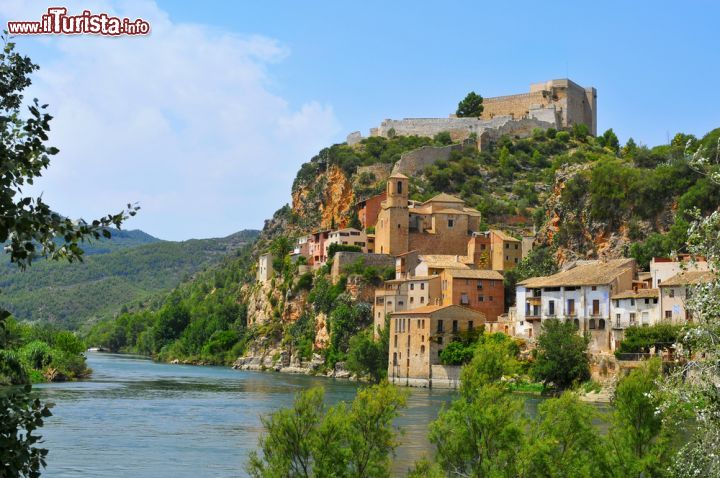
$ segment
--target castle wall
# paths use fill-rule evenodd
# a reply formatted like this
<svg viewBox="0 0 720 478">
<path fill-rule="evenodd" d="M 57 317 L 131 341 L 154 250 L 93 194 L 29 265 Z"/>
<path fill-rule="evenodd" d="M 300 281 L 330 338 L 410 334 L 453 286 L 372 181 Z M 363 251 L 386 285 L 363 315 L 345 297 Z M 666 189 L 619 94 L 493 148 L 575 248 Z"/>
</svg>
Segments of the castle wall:
<svg viewBox="0 0 720 478">
<path fill-rule="evenodd" d="M 551 98 L 546 97 L 547 92 L 543 91 L 537 91 L 529 93 L 488 98 L 483 99 L 483 110 L 481 118 L 487 120 L 491 119 L 497 116 L 509 115 L 515 119 L 521 119 L 528 116 L 531 108 L 543 107 L 552 104 Z"/>
<path fill-rule="evenodd" d="M 427 167 L 441 160 L 448 160 L 453 150 L 462 150 L 462 146 L 458 144 L 439 147 L 425 146 L 419 148 L 402 154 L 399 161 L 398 160 L 393 168 L 393 173 L 401 173 L 410 176 L 423 171 Z"/>
</svg>

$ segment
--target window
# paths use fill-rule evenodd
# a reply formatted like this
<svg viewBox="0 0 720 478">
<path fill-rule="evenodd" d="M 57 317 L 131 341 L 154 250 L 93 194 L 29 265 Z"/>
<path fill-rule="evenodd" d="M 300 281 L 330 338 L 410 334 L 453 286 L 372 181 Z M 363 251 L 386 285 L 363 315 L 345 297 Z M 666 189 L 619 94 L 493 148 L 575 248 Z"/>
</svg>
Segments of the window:
<svg viewBox="0 0 720 478">
<path fill-rule="evenodd" d="M 398 365 L 398 358 L 397 353 L 393 353 L 393 365 L 396 366 Z"/>
<path fill-rule="evenodd" d="M 514 261 L 517 265 L 518 262 L 518 258 L 515 258 Z"/>
<path fill-rule="evenodd" d="M 462 293 L 460 297 L 460 301 L 461 305 L 468 305 L 469 303 L 469 298 L 467 294 L 466 293 Z"/>
<path fill-rule="evenodd" d="M 672 317 L 672 311 L 670 310 L 666 310 L 665 313 L 665 318 L 667 319 L 671 319 Z"/>
<path fill-rule="evenodd" d="M 424 296 L 421 296 L 420 298 L 420 302 L 421 304 L 425 302 L 425 300 Z"/>
<path fill-rule="evenodd" d="M 453 333 L 457 333 L 458 331 L 458 322 L 457 320 L 453 320 L 452 325 L 452 331 Z"/>
<path fill-rule="evenodd" d="M 575 315 L 575 300 L 573 299 L 568 299 L 567 302 L 568 315 L 573 316 Z"/>
<path fill-rule="evenodd" d="M 437 331 L 438 333 L 442 333 L 444 332 L 443 325 L 443 320 L 438 320 L 437 325 Z"/>
<path fill-rule="evenodd" d="M 514 248 L 515 248 L 516 251 L 519 247 L 518 244 L 515 244 Z"/>
<path fill-rule="evenodd" d="M 600 313 L 599 299 L 594 299 L 592 303 L 592 315 L 599 315 Z"/>
<path fill-rule="evenodd" d="M 469 321 L 468 324 L 468 330 L 470 331 L 474 330 L 474 323 L 473 321 Z"/>
<path fill-rule="evenodd" d="M 494 296 L 489 296 L 488 300 L 491 302 L 494 300 L 493 297 Z"/>
<path fill-rule="evenodd" d="M 376 300 L 376 304 L 378 305 L 382 305 L 383 303 L 383 297 L 377 297 Z"/>
<path fill-rule="evenodd" d="M 404 301 L 398 301 L 398 306 L 402 306 L 404 305 Z"/>
<path fill-rule="evenodd" d="M 595 329 L 596 327 L 595 319 L 590 319 L 589 322 L 589 329 Z"/>
<path fill-rule="evenodd" d="M 420 354 L 423 355 L 424 355 L 425 351 L 425 345 L 421 345 L 420 350 Z"/>
<path fill-rule="evenodd" d="M 394 337 L 394 347 L 397 348 L 398 346 L 398 337 L 396 334 Z"/>
<path fill-rule="evenodd" d="M 410 304 L 413 304 L 414 302 L 414 297 L 411 296 L 409 300 Z"/>
<path fill-rule="evenodd" d="M 510 260 L 509 256 L 506 256 L 506 261 L 509 261 Z"/>
<path fill-rule="evenodd" d="M 484 302 L 484 297 L 483 295 L 479 295 L 478 298 L 478 302 Z"/>
<path fill-rule="evenodd" d="M 403 190 L 403 185 L 402 181 L 397 181 L 397 192 L 398 194 L 402 194 Z"/>
<path fill-rule="evenodd" d="M 653 304 L 657 304 L 658 303 L 658 299 L 657 298 L 653 298 Z"/>
<path fill-rule="evenodd" d="M 425 283 L 420 283 L 420 288 L 421 290 L 425 290 Z"/>
<path fill-rule="evenodd" d="M 483 282 L 482 280 L 478 280 L 477 283 L 477 288 L 478 290 L 482 290 L 483 288 Z"/>
<path fill-rule="evenodd" d="M 649 300 L 647 297 L 644 301 L 645 304 L 649 304 Z"/>
<path fill-rule="evenodd" d="M 554 316 L 555 314 L 555 302 L 554 300 L 550 300 L 549 303 L 549 314 L 550 316 Z"/>
<path fill-rule="evenodd" d="M 592 291 L 596 291 L 597 289 L 597 287 L 596 286 L 592 286 L 591 289 Z"/>
<path fill-rule="evenodd" d="M 509 243 L 505 243 L 505 249 L 509 249 L 510 248 L 510 244 Z"/>
<path fill-rule="evenodd" d="M 580 323 L 578 319 L 574 319 L 574 322 L 573 320 L 576 329 L 579 330 L 580 326 Z"/>
<path fill-rule="evenodd" d="M 635 299 L 631 298 L 630 300 L 630 304 L 631 306 L 635 306 Z"/>
<path fill-rule="evenodd" d="M 600 330 L 604 330 L 606 325 L 605 320 L 603 319 L 599 319 L 598 324 L 598 329 Z"/>
<path fill-rule="evenodd" d="M 444 344 L 443 343 L 443 337 L 441 336 L 437 338 L 437 343 L 440 345 Z"/>
<path fill-rule="evenodd" d="M 636 313 L 630 313 L 629 316 L 631 324 L 634 324 L 636 317 Z"/>
<path fill-rule="evenodd" d="M 675 290 L 671 288 L 670 290 L 669 288 L 669 296 L 670 298 L 674 298 L 675 296 Z"/>
<path fill-rule="evenodd" d="M 414 290 L 414 283 L 411 283 L 410 286 L 410 290 Z"/>
<path fill-rule="evenodd" d="M 453 228 L 454 226 L 454 219 L 449 218 L 448 221 L 448 228 Z"/>
</svg>

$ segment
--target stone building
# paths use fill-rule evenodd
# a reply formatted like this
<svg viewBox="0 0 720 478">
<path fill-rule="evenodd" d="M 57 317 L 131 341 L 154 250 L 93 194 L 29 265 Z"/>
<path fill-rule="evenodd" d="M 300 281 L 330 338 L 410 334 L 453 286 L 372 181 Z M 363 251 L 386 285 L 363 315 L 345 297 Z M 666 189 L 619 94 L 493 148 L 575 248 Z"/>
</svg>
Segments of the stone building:
<svg viewBox="0 0 720 478">
<path fill-rule="evenodd" d="M 611 325 L 611 296 L 632 289 L 634 279 L 636 275 L 636 264 L 634 259 L 616 259 L 607 261 L 579 261 L 569 268 L 551 276 L 533 278 L 520 282 L 516 289 L 516 334 L 531 339 L 539 334 L 542 321 L 550 319 L 571 320 L 581 332 L 589 331 L 591 337 L 590 350 L 594 352 L 608 352 L 611 348 L 611 337 L 609 332 Z"/>
<path fill-rule="evenodd" d="M 270 252 L 260 255 L 258 261 L 258 265 L 256 274 L 256 278 L 258 282 L 267 282 L 272 278 L 273 274 L 273 257 Z"/>
<path fill-rule="evenodd" d="M 448 132 L 456 143 L 473 136 L 477 138 L 477 145 L 480 149 L 504 135 L 519 137 L 529 137 L 535 128 L 545 129 L 550 128 L 560 129 L 569 128 L 578 124 L 585 124 L 593 135 L 597 135 L 597 90 L 592 87 L 582 87 L 567 78 L 531 84 L 529 93 L 483 98 L 484 111 L 479 118 L 463 117 L 459 118 L 452 115 L 446 118 L 407 118 L 399 120 L 386 119 L 376 128 L 370 129 L 370 135 L 388 137 L 394 135 L 410 136 L 412 135 L 432 137 L 441 132 Z"/>
<path fill-rule="evenodd" d="M 707 271 L 709 267 L 707 261 L 702 258 L 697 258 L 694 261 L 689 254 L 680 254 L 677 258 L 657 257 L 653 257 L 650 263 L 650 276 L 652 283 L 651 288 L 657 288 L 664 281 L 684 271 Z"/>
<path fill-rule="evenodd" d="M 316 269 L 324 265 L 327 260 L 325 242 L 329 238 L 330 230 L 323 230 L 321 231 L 316 231 L 308 236 L 308 240 L 309 262 L 312 267 Z"/>
<path fill-rule="evenodd" d="M 382 202 L 375 231 L 375 252 L 394 255 L 399 255 L 415 250 L 427 254 L 465 254 L 467 250 L 468 240 L 479 228 L 480 214 L 477 210 L 465 207 L 463 200 L 447 194 L 440 194 L 422 203 L 408 200 L 408 177 L 395 172 L 389 179 L 387 186 L 387 199 Z"/>
<path fill-rule="evenodd" d="M 691 290 L 692 286 L 710 282 L 716 279 L 715 274 L 709 270 L 691 270 L 681 272 L 663 281 L 659 284 L 660 296 L 660 309 L 662 316 L 662 320 L 675 324 L 683 324 L 693 320 L 686 306 L 686 301 Z"/>
<path fill-rule="evenodd" d="M 460 305 L 481 312 L 488 321 L 496 322 L 504 312 L 504 288 L 503 277 L 499 272 L 490 270 L 456 269 L 447 268 L 440 273 L 441 287 L 441 305 Z"/>
<path fill-rule="evenodd" d="M 488 261 L 484 264 L 486 268 L 498 271 L 513 270 L 523 258 L 523 252 L 522 241 L 511 236 L 503 231 L 494 229 L 487 231 L 475 233 L 476 242 L 472 245 L 473 249 L 477 249 L 476 254 L 485 252 Z"/>
<path fill-rule="evenodd" d="M 456 335 L 482 325 L 485 321 L 485 316 L 477 311 L 456 305 L 432 305 L 390 314 L 390 336 L 388 378 L 391 382 L 399 385 L 444 388 L 456 388 L 459 383 L 459 366 L 442 366 L 440 359 L 441 350 L 450 343 Z"/>
<path fill-rule="evenodd" d="M 396 312 L 414 309 L 431 305 L 439 305 L 441 301 L 440 276 L 434 275 L 432 276 L 416 276 L 408 278 L 385 281 L 383 285 L 375 290 L 375 298 L 373 308 L 374 329 L 376 333 L 385 326 L 385 320 L 388 315 Z"/>
<path fill-rule="evenodd" d="M 555 121 L 559 128 L 567 128 L 577 124 L 585 124 L 593 135 L 597 134 L 596 126 L 597 120 L 597 92 L 595 88 L 591 87 L 584 88 L 568 79 L 557 79 L 531 84 L 529 93 L 496 97 L 484 98 L 483 103 L 484 108 L 481 115 L 482 119 L 489 120 L 497 116 L 510 116 L 515 119 L 532 117 L 549 121 Z"/>
</svg>

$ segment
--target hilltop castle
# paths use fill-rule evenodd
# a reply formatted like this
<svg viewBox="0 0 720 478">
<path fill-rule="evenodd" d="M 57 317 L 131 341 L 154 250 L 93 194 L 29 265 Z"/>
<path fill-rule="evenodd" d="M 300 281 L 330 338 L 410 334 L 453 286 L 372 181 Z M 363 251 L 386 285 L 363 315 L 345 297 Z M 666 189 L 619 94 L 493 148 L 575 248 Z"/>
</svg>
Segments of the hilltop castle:
<svg viewBox="0 0 720 478">
<path fill-rule="evenodd" d="M 399 120 L 386 119 L 377 127 L 370 130 L 370 136 L 388 137 L 393 135 L 406 136 L 414 135 L 431 137 L 442 132 L 449 132 L 454 142 L 466 140 L 475 133 L 479 149 L 505 134 L 520 137 L 529 136 L 534 128 L 549 129 L 547 128 L 565 129 L 578 124 L 585 124 L 593 135 L 597 135 L 597 90 L 593 87 L 583 87 L 568 79 L 558 79 L 531 84 L 529 93 L 487 98 L 483 100 L 484 110 L 479 118 L 449 116 L 445 118 L 407 118 Z M 363 138 L 358 131 L 347 136 L 348 144 L 352 144 Z"/>
</svg>

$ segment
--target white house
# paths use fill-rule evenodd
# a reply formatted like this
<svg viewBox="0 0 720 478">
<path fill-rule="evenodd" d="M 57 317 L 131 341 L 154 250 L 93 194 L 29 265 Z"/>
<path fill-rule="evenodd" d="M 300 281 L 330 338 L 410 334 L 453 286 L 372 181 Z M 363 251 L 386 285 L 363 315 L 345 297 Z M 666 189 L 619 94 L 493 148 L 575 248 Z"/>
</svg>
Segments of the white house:
<svg viewBox="0 0 720 478">
<path fill-rule="evenodd" d="M 630 290 L 619 293 L 612 296 L 611 313 L 611 350 L 615 350 L 618 345 L 624 338 L 624 330 L 629 327 L 654 325 L 660 322 L 659 289 L 641 288 L 636 290 Z"/>
<path fill-rule="evenodd" d="M 679 273 L 660 283 L 660 302 L 659 306 L 662 316 L 662 320 L 675 324 L 683 324 L 693 319 L 686 309 L 686 301 L 689 295 L 692 286 L 716 280 L 716 276 L 712 271 L 706 270 L 690 270 Z"/>
<path fill-rule="evenodd" d="M 267 282 L 272 278 L 273 274 L 273 256 L 270 252 L 263 254 L 259 257 L 257 270 L 256 277 L 258 282 Z"/>
<path fill-rule="evenodd" d="M 333 244 L 356 246 L 360 248 L 361 252 L 368 253 L 367 244 L 367 236 L 364 232 L 354 228 L 345 228 L 329 232 L 328 238 L 324 241 L 325 257 L 328 257 L 329 248 Z"/>
<path fill-rule="evenodd" d="M 610 330 L 611 324 L 611 296 L 632 289 L 632 283 L 636 273 L 636 264 L 634 259 L 617 259 L 606 261 L 579 261 L 565 270 L 551 276 L 533 278 L 520 282 L 516 289 L 516 334 L 532 339 L 539 334 L 542 321 L 550 319 L 558 319 L 573 322 L 580 331 L 588 331 L 591 336 L 590 350 L 597 352 L 606 352 L 611 350 Z"/>
</svg>

